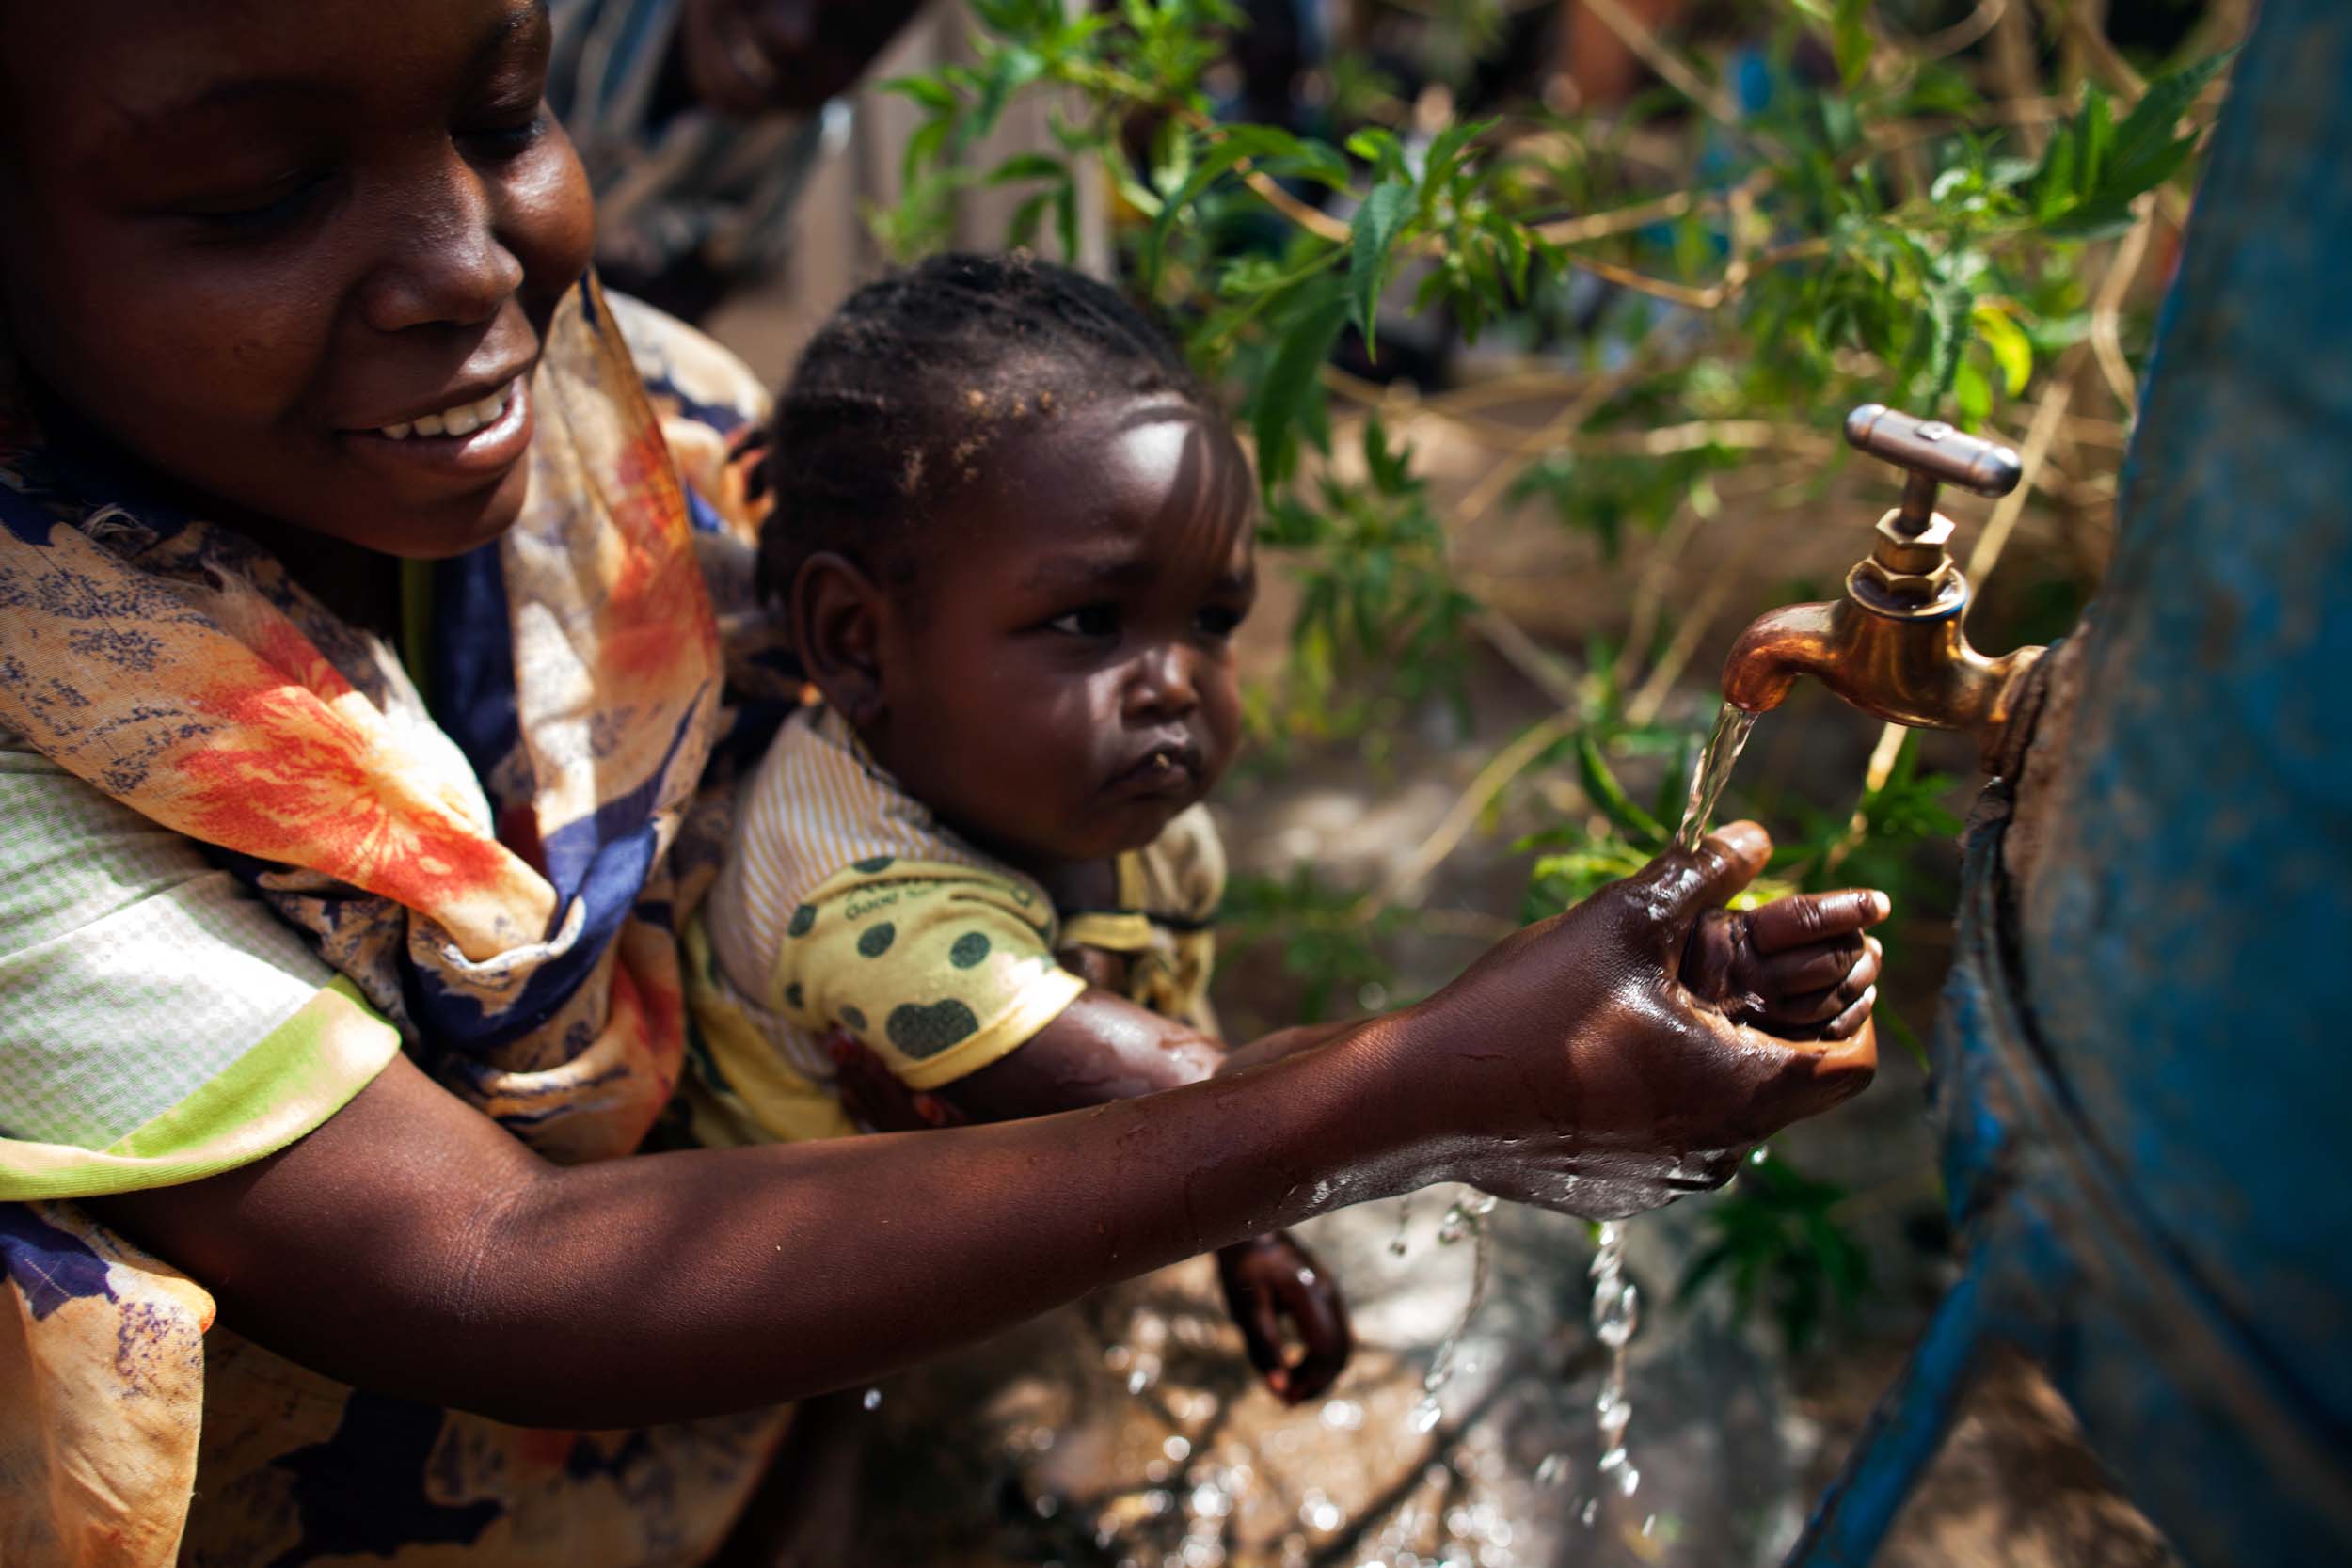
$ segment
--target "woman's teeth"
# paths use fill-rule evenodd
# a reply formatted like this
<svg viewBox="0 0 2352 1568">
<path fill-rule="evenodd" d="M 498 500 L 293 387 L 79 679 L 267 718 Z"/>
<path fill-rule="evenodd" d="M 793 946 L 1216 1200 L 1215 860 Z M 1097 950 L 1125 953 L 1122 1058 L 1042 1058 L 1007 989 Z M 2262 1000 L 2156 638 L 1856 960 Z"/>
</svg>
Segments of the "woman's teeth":
<svg viewBox="0 0 2352 1568">
<path fill-rule="evenodd" d="M 419 419 L 379 427 L 378 434 L 394 440 L 405 439 L 413 435 L 420 436 L 463 436 L 496 421 L 504 412 L 513 392 L 512 383 L 476 403 L 461 405 Z"/>
</svg>

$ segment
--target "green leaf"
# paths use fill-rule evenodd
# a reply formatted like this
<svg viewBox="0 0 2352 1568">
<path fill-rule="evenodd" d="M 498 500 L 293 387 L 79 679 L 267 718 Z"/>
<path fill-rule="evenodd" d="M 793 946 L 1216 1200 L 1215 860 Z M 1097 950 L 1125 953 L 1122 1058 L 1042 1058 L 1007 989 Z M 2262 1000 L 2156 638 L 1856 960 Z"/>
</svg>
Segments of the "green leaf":
<svg viewBox="0 0 2352 1568">
<path fill-rule="evenodd" d="M 1269 175 L 1307 179 L 1337 192 L 1348 189 L 1350 169 L 1343 153 L 1323 141 L 1298 137 L 1277 127 L 1248 124 L 1226 127 L 1222 139 Z"/>
<path fill-rule="evenodd" d="M 1271 493 L 1295 472 L 1300 429 L 1320 412 L 1320 371 L 1347 319 L 1349 308 L 1335 278 L 1320 277 L 1301 288 L 1307 301 L 1293 318 L 1254 400 L 1253 421 L 1262 488 Z"/>
<path fill-rule="evenodd" d="M 1079 261 L 1080 242 L 1076 186 L 1073 180 L 1065 179 L 1052 193 L 1057 232 L 1065 263 L 1075 267 Z"/>
<path fill-rule="evenodd" d="M 2110 100 L 2095 84 L 2086 87 L 2084 106 L 2078 122 L 2081 144 L 2075 175 L 2075 189 L 2078 197 L 2087 198 L 2097 187 L 2108 156 L 2113 135 Z"/>
<path fill-rule="evenodd" d="M 2072 126 L 2061 126 L 2056 131 L 2032 179 L 2032 205 L 2037 219 L 2047 222 L 2075 201 L 2074 176 L 2081 138 Z"/>
<path fill-rule="evenodd" d="M 902 155 L 901 182 L 908 186 L 917 185 L 940 159 L 940 155 L 954 126 L 953 119 L 943 117 L 927 121 L 911 135 Z"/>
<path fill-rule="evenodd" d="M 952 113 L 961 106 L 961 98 L 947 84 L 933 76 L 914 75 L 890 79 L 877 85 L 877 90 L 898 94 L 936 112 Z"/>
<path fill-rule="evenodd" d="M 1053 193 L 1049 191 L 1041 191 L 1025 199 L 1015 211 L 1008 226 L 1006 245 L 1014 248 L 1023 248 L 1031 246 L 1041 221 L 1044 209 Z"/>
<path fill-rule="evenodd" d="M 2206 84 L 2234 56 L 2234 48 L 2215 54 L 2150 82 L 2137 104 L 2115 130 L 2111 156 L 2117 171 L 2137 170 L 2145 163 L 2164 155 L 2182 142 L 2194 139 L 2176 137 L 2176 126 Z M 2149 189 L 2153 180 L 2139 189 Z"/>
<path fill-rule="evenodd" d="M 993 128 L 1013 94 L 1043 73 L 1047 62 L 1033 50 L 1017 44 L 999 49 L 987 63 L 989 69 L 981 83 L 978 99 L 971 115 L 957 127 L 953 145 L 959 153 Z"/>
<path fill-rule="evenodd" d="M 1951 390 L 1961 367 L 1963 352 L 1967 342 L 1967 326 L 1973 307 L 1973 294 L 1965 284 L 1940 281 L 1930 285 L 1930 354 L 1928 363 L 1931 403 L 1939 402 Z"/>
<path fill-rule="evenodd" d="M 1980 429 L 1990 415 L 1992 397 L 1991 382 L 1971 359 L 1963 358 L 1956 368 L 1952 388 L 1959 424 L 1964 429 Z"/>
<path fill-rule="evenodd" d="M 1181 214 L 1219 178 L 1248 154 L 1245 146 L 1229 137 L 1197 150 L 1188 148 L 1183 159 L 1187 173 L 1162 199 L 1143 251 L 1145 291 L 1156 294 L 1168 239 Z"/>
<path fill-rule="evenodd" d="M 1153 188 L 1165 194 L 1176 191 L 1186 183 L 1200 138 L 1179 119 L 1171 117 L 1162 120 L 1153 137 L 1150 156 L 1150 182 Z"/>
<path fill-rule="evenodd" d="M 1632 800 L 1616 779 L 1589 733 L 1578 736 L 1577 753 L 1581 783 L 1596 808 L 1634 844 L 1649 850 L 1662 847 L 1670 836 L 1668 830 Z"/>
<path fill-rule="evenodd" d="M 2013 398 L 2023 391 L 2031 374 L 2033 350 L 2031 342 L 2006 309 L 1982 301 L 1974 307 L 1970 317 L 1978 334 L 1986 344 L 2002 374 L 2004 394 Z"/>
<path fill-rule="evenodd" d="M 1420 488 L 1410 470 L 1412 449 L 1408 446 L 1391 450 L 1384 425 L 1375 413 L 1367 419 L 1363 427 L 1362 449 L 1369 475 L 1376 491 L 1383 495 L 1399 496 Z"/>
<path fill-rule="evenodd" d="M 2132 205 L 2146 193 L 2174 177 L 2195 150 L 2197 135 L 2176 135 L 2176 125 L 2207 82 L 2227 63 L 2233 52 L 2224 51 L 2153 81 L 2121 125 L 2109 125 L 2107 99 L 2094 87 L 2087 89 L 2084 106 L 2074 125 L 2053 140 L 2035 185 L 2034 213 L 2045 232 L 2058 238 L 2091 239 L 2122 231 L 2135 221 Z"/>
<path fill-rule="evenodd" d="M 1345 143 L 1347 150 L 1374 165 L 1376 178 L 1409 181 L 1408 169 L 1401 146 L 1393 133 L 1380 127 L 1368 127 L 1353 133 Z"/>
<path fill-rule="evenodd" d="M 992 187 L 1027 180 L 1067 181 L 1070 177 L 1067 166 L 1058 158 L 1041 152 L 1025 152 L 1009 158 L 995 167 L 988 176 L 985 182 Z"/>
<path fill-rule="evenodd" d="M 1349 278 L 1352 312 L 1365 341 L 1368 355 L 1374 352 L 1375 312 L 1391 250 L 1404 224 L 1414 195 L 1409 185 L 1394 181 L 1380 183 L 1368 194 L 1352 225 Z"/>
<path fill-rule="evenodd" d="M 1837 0 L 1832 33 L 1833 53 L 1843 85 L 1850 90 L 1860 83 L 1871 58 L 1874 43 L 1867 25 L 1869 0 Z"/>
<path fill-rule="evenodd" d="M 1499 119 L 1490 119 L 1473 122 L 1460 122 L 1444 127 L 1432 140 L 1423 159 L 1422 189 L 1433 192 L 1442 186 L 1477 140 L 1500 125 Z"/>
<path fill-rule="evenodd" d="M 1519 224 L 1499 214 L 1489 220 L 1489 230 L 1500 243 L 1514 298 L 1524 300 L 1527 294 L 1531 257 L 1524 231 Z"/>
</svg>

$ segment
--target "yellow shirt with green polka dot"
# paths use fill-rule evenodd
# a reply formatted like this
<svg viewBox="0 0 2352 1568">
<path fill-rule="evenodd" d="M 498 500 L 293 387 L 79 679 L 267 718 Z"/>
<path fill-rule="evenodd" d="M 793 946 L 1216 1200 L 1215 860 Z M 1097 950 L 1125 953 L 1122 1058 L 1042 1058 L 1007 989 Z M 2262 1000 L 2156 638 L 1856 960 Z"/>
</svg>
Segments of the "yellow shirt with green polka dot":
<svg viewBox="0 0 2352 1568">
<path fill-rule="evenodd" d="M 1057 911 L 1038 883 L 964 842 L 880 768 L 838 715 L 819 706 L 794 717 L 740 794 L 731 855 L 687 940 L 693 1030 L 688 1096 L 698 1138 L 719 1144 L 839 1135 L 853 1131 L 833 1093 L 834 1068 L 821 1041 L 837 1029 L 855 1035 L 914 1089 L 933 1089 L 980 1070 L 1032 1038 L 1087 988 L 1055 955 L 1076 944 L 1125 954 L 1131 1000 L 1215 1034 L 1207 990 L 1215 957 L 1211 925 L 1224 887 L 1224 855 L 1204 811 L 1184 812 L 1149 847 L 1119 859 L 1115 909 Z"/>
</svg>

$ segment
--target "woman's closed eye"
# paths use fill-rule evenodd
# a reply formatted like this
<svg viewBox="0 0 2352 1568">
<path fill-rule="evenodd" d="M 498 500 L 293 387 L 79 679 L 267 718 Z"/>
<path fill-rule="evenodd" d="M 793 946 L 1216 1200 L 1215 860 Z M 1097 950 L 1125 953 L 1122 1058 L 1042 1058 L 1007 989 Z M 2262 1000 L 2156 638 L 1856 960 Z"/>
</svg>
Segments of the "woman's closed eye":
<svg viewBox="0 0 2352 1568">
<path fill-rule="evenodd" d="M 470 153 L 490 161 L 503 161 L 520 156 L 538 144 L 545 136 L 553 120 L 542 103 L 536 107 L 524 119 L 505 124 L 491 124 L 457 133 L 455 140 Z"/>
<path fill-rule="evenodd" d="M 295 226 L 328 190 L 333 176 L 322 170 L 290 175 L 265 187 L 192 202 L 180 208 L 178 214 L 229 239 L 254 239 L 269 237 Z"/>
<path fill-rule="evenodd" d="M 1055 617 L 1046 623 L 1047 628 L 1065 635 L 1091 639 L 1115 637 L 1120 629 L 1120 618 L 1118 607 L 1107 603 L 1081 607 Z"/>
</svg>

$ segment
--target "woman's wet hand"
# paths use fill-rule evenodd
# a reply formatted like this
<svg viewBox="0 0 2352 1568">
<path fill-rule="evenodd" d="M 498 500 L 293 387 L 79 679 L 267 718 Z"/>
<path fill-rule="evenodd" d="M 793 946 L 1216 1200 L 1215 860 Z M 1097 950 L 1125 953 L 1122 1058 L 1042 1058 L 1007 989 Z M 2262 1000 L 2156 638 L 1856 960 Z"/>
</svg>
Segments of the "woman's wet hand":
<svg viewBox="0 0 2352 1568">
<path fill-rule="evenodd" d="M 1729 823 L 1692 852 L 1670 850 L 1563 914 L 1518 932 L 1414 1013 L 1411 1047 L 1397 1064 L 1461 1143 L 1445 1174 L 1501 1196 L 1598 1218 L 1626 1215 L 1728 1180 L 1743 1150 L 1792 1121 L 1828 1109 L 1867 1085 L 1877 1060 L 1867 1005 L 1877 958 L 1859 931 L 1885 912 L 1880 895 L 1854 892 L 1780 901 L 1724 927 L 1722 907 L 1765 867 L 1772 843 L 1758 825 Z M 1861 990 L 1831 1010 L 1828 1005 L 1860 974 Z"/>
</svg>

